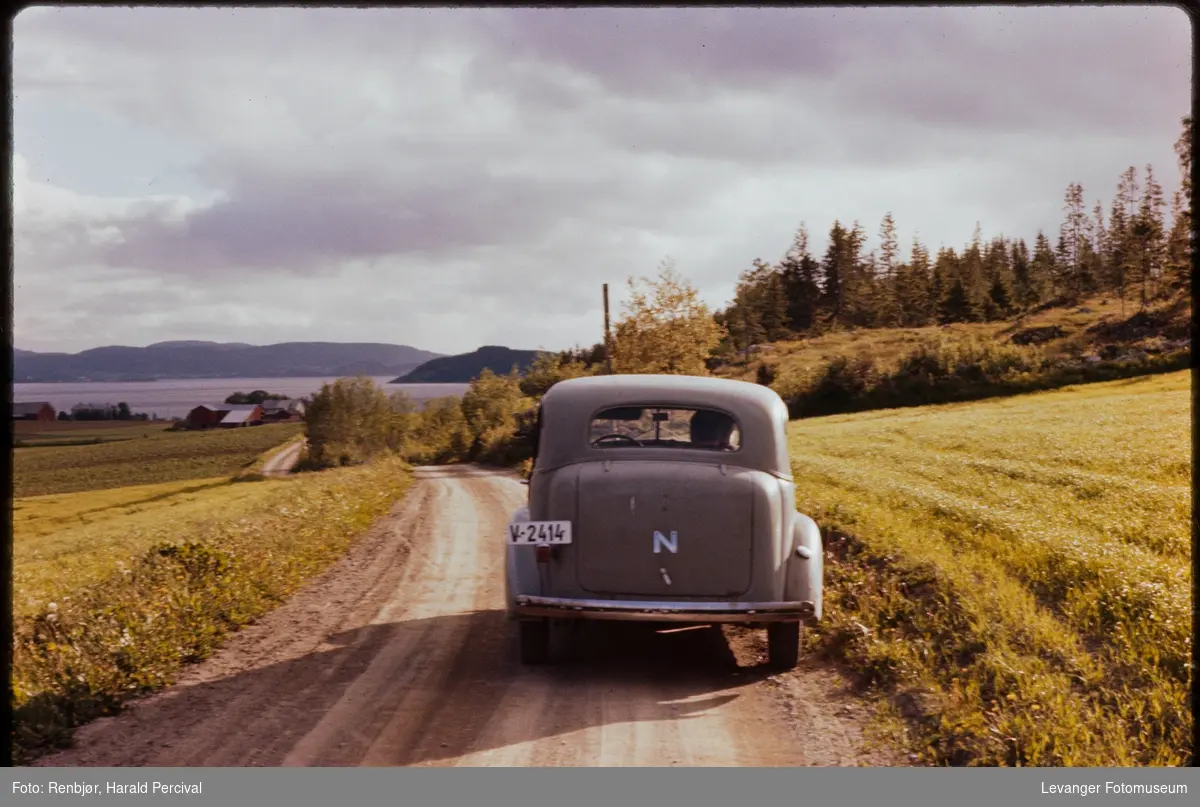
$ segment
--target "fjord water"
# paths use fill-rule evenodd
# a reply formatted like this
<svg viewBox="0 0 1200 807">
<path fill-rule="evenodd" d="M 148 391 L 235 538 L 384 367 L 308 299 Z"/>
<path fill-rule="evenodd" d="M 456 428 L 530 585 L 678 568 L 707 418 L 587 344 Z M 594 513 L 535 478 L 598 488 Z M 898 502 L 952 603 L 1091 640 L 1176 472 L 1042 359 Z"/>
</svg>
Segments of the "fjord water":
<svg viewBox="0 0 1200 807">
<path fill-rule="evenodd" d="M 234 392 L 250 392 L 258 389 L 295 398 L 310 396 L 318 392 L 323 384 L 337 379 L 316 377 L 287 377 L 281 378 L 180 379 L 167 379 L 155 381 L 123 382 L 16 383 L 13 387 L 13 402 L 48 402 L 58 411 L 68 411 L 79 403 L 117 404 L 125 401 L 133 412 L 144 412 L 163 418 L 182 417 L 199 404 L 220 404 Z M 460 383 L 428 384 L 388 384 L 393 376 L 372 379 L 388 394 L 401 391 L 406 392 L 418 403 L 437 397 L 462 394 L 469 385 Z"/>
</svg>

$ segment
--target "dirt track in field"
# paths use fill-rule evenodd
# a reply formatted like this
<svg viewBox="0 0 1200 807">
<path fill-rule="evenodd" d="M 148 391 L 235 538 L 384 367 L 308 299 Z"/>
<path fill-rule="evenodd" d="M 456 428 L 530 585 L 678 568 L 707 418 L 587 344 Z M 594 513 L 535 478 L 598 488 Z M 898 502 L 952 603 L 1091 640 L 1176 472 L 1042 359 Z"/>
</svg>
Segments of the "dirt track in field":
<svg viewBox="0 0 1200 807">
<path fill-rule="evenodd" d="M 510 512 L 525 502 L 526 489 L 509 473 L 453 466 L 418 469 L 410 493 L 337 564 L 284 605 L 234 637 L 211 659 L 188 670 L 178 685 L 79 730 L 74 748 L 40 760 L 39 765 L 84 766 L 773 766 L 897 764 L 894 753 L 862 749 L 867 710 L 831 670 L 811 663 L 777 677 L 767 674 L 759 633 L 708 628 L 662 633 L 652 627 L 625 623 L 591 623 L 579 637 L 578 654 L 548 667 L 524 667 L 517 660 L 515 628 L 503 612 L 504 527 Z"/>
<path fill-rule="evenodd" d="M 264 476 L 287 476 L 297 463 L 301 453 L 306 441 L 300 440 L 291 444 L 268 459 L 264 464 L 262 472 Z"/>
</svg>

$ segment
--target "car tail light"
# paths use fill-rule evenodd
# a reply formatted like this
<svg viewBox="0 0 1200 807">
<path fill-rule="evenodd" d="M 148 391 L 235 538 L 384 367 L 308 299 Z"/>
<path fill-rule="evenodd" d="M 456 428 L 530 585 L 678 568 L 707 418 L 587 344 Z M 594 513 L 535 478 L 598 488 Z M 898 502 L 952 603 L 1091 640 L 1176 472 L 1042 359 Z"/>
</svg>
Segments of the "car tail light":
<svg viewBox="0 0 1200 807">
<path fill-rule="evenodd" d="M 538 563 L 549 563 L 550 559 L 551 559 L 552 547 L 545 545 L 540 545 L 536 547 L 536 559 Z"/>
</svg>

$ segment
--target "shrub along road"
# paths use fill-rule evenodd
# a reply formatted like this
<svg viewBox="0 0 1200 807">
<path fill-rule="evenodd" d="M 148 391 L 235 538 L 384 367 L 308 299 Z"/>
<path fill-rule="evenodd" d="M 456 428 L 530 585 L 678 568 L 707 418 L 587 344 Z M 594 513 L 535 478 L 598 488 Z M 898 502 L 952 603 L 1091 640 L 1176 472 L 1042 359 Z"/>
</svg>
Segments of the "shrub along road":
<svg viewBox="0 0 1200 807">
<path fill-rule="evenodd" d="M 323 765 L 612 766 L 715 765 L 720 766 L 897 764 L 892 752 L 863 750 L 868 710 L 827 667 L 809 665 L 769 678 L 757 634 L 708 628 L 657 634 L 648 626 L 596 623 L 582 633 L 578 656 L 544 668 L 524 668 L 516 659 L 514 625 L 504 619 L 504 526 L 510 511 L 524 502 L 526 491 L 513 474 L 469 466 L 418 468 L 410 493 L 335 565 L 278 609 L 238 634 L 212 658 L 187 670 L 179 684 L 78 730 L 74 748 L 40 759 L 39 766 L 310 766 Z"/>
</svg>

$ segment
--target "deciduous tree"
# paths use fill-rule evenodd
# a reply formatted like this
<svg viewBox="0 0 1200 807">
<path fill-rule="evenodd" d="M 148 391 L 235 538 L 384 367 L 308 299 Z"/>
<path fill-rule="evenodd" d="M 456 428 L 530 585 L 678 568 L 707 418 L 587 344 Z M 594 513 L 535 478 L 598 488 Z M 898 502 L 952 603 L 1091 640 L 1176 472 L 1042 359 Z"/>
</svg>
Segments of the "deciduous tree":
<svg viewBox="0 0 1200 807">
<path fill-rule="evenodd" d="M 654 373 L 708 375 L 707 360 L 726 333 L 713 317 L 707 306 L 699 298 L 698 292 L 675 268 L 670 260 L 661 264 L 657 282 L 643 277 L 639 282 L 631 277 L 628 282 L 629 298 L 624 305 L 623 318 L 615 324 L 613 365 L 616 373 Z"/>
</svg>

